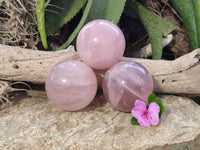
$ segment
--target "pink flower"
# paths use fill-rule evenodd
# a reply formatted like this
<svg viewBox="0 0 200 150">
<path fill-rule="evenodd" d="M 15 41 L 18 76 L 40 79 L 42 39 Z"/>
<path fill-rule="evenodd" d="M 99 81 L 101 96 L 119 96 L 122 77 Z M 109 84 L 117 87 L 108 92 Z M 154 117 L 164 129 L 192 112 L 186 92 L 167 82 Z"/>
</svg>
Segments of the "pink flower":
<svg viewBox="0 0 200 150">
<path fill-rule="evenodd" d="M 135 106 L 133 108 L 131 112 L 133 116 L 134 117 L 135 117 L 140 125 L 144 127 L 155 126 L 159 123 L 159 114 L 160 108 L 158 104 L 154 102 L 150 103 L 149 108 L 148 106 L 148 110 L 147 110 L 145 102 L 144 102 L 140 100 L 136 100 L 135 102 Z"/>
</svg>

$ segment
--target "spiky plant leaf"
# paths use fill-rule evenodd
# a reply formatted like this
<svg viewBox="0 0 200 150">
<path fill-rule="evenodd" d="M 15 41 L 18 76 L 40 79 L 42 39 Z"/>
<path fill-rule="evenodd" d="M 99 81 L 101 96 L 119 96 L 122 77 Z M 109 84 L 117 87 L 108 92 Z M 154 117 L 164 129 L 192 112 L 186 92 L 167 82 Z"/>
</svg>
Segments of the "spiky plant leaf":
<svg viewBox="0 0 200 150">
<path fill-rule="evenodd" d="M 46 26 L 46 30 L 47 36 L 54 32 L 68 22 L 79 12 L 81 8 L 83 8 L 87 0 L 51 0 L 50 5 L 47 5 L 46 10 L 45 20 Z"/>
<path fill-rule="evenodd" d="M 87 19 L 87 22 L 97 19 L 105 19 L 111 21 L 116 24 L 118 23 L 125 6 L 126 0 L 93 0 L 92 8 L 91 9 Z"/>
<path fill-rule="evenodd" d="M 136 14 L 144 26 L 147 32 L 151 42 L 152 48 L 153 59 L 161 59 L 162 51 L 162 36 L 166 36 L 176 28 L 167 21 L 154 14 L 141 5 L 141 4 L 134 0 L 127 0 L 127 2 L 125 8 L 125 13 L 130 16 L 135 17 Z"/>
<path fill-rule="evenodd" d="M 193 4 L 198 5 L 195 7 L 198 7 L 199 4 L 195 2 L 196 0 L 174 0 L 170 0 L 173 5 L 175 9 L 180 15 L 183 21 L 183 23 L 187 31 L 188 36 L 190 40 L 190 46 L 192 50 L 198 48 L 198 41 L 197 28 L 200 28 L 196 26 L 195 14 Z M 196 10 L 197 12 L 199 11 L 197 10 Z M 193 2 L 191 1 L 195 1 Z M 197 13 L 196 15 L 198 15 Z"/>
<path fill-rule="evenodd" d="M 72 33 L 68 39 L 62 46 L 57 49 L 57 50 L 61 50 L 65 48 L 70 44 L 71 44 L 71 43 L 76 37 L 81 28 L 84 24 L 90 11 L 93 1 L 94 0 L 88 0 L 87 4 L 84 10 L 83 15 L 78 25 L 74 31 Z"/>
<path fill-rule="evenodd" d="M 46 49 L 48 48 L 46 35 L 45 26 L 45 19 L 44 21 L 45 12 L 44 14 L 45 10 L 44 12 L 45 6 L 45 0 L 36 0 L 36 5 L 35 3 L 36 7 L 37 22 L 38 28 L 38 32 L 39 30 L 41 40 L 44 48 Z"/>
<path fill-rule="evenodd" d="M 192 0 L 193 4 L 195 17 L 196 23 L 197 32 L 198 40 L 198 49 L 200 46 L 200 0 Z"/>
<path fill-rule="evenodd" d="M 198 48 L 200 48 L 200 0 L 192 0 L 195 14 L 196 25 L 197 29 L 198 43 Z"/>
<path fill-rule="evenodd" d="M 98 19 L 104 19 L 109 20 L 117 24 L 120 18 L 123 11 L 126 0 L 100 0 L 102 1 L 96 0 L 88 0 L 87 4 L 84 10 L 83 15 L 77 27 L 76 28 L 65 43 L 60 47 L 56 50 L 60 50 L 63 49 L 69 45 L 76 37 L 82 26 L 86 23 L 93 20 Z"/>
</svg>

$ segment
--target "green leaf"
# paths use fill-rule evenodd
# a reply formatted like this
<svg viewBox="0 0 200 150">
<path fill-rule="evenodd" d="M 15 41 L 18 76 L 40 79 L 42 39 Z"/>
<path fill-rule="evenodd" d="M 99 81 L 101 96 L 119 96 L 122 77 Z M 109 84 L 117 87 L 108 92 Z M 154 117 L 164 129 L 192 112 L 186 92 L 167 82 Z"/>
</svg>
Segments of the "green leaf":
<svg viewBox="0 0 200 150">
<path fill-rule="evenodd" d="M 125 6 L 126 0 L 94 0 L 92 6 L 92 7 L 88 16 L 87 21 L 87 22 L 98 19 L 103 19 L 111 21 L 116 24 L 118 23 Z"/>
<path fill-rule="evenodd" d="M 162 36 L 166 36 L 176 28 L 167 21 L 154 14 L 141 5 L 141 4 L 134 0 L 127 0 L 127 2 L 125 8 L 125 13 L 130 16 L 133 17 L 135 17 L 135 15 L 139 18 L 146 30 L 148 34 L 152 47 L 152 51 L 153 59 L 161 59 L 162 53 Z"/>
<path fill-rule="evenodd" d="M 0 7 L 2 4 L 3 0 L 0 0 Z"/>
<path fill-rule="evenodd" d="M 46 36 L 45 26 L 45 22 L 44 18 L 45 12 L 44 10 L 45 6 L 45 0 L 36 0 L 36 7 L 35 11 L 37 16 L 37 20 L 38 30 L 39 31 L 41 40 L 44 48 L 46 49 L 48 48 Z"/>
<path fill-rule="evenodd" d="M 84 24 L 91 8 L 93 1 L 94 0 L 88 0 L 87 4 L 84 10 L 83 15 L 77 27 L 76 28 L 65 43 L 60 47 L 56 50 L 61 50 L 65 48 L 74 40 L 81 28 Z"/>
<path fill-rule="evenodd" d="M 49 35 L 54 32 L 68 22 L 79 12 L 81 8 L 83 8 L 87 0 L 51 0 L 50 5 L 47 5 L 46 10 L 45 20 L 46 22 L 46 31 L 47 35 Z"/>
<path fill-rule="evenodd" d="M 198 42 L 198 49 L 200 46 L 200 0 L 192 0 L 193 4 L 195 17 L 197 30 Z"/>
<path fill-rule="evenodd" d="M 160 109 L 159 116 L 160 119 L 162 115 L 162 114 L 165 110 L 162 102 L 160 99 L 156 98 L 155 93 L 151 93 L 148 98 L 148 105 L 150 105 L 150 103 L 155 102 L 159 105 Z"/>
<path fill-rule="evenodd" d="M 156 98 L 155 93 L 151 93 L 148 97 L 148 105 L 150 105 L 150 103 L 154 101 Z"/>
<path fill-rule="evenodd" d="M 109 20 L 115 23 L 115 24 L 118 23 L 119 20 L 125 4 L 126 0 L 100 0 L 102 1 L 96 0 L 88 0 L 87 4 L 84 10 L 81 20 L 76 28 L 65 43 L 60 47 L 56 50 L 60 50 L 63 49 L 69 45 L 75 38 L 83 25 L 88 22 L 97 19 L 104 19 Z"/>
<path fill-rule="evenodd" d="M 132 125 L 139 125 L 139 124 L 136 118 L 132 117 L 130 122 L 131 122 Z"/>
<path fill-rule="evenodd" d="M 194 13 L 193 1 L 197 1 L 195 0 L 170 0 L 173 5 L 175 9 L 180 15 L 182 19 L 184 25 L 187 31 L 188 36 L 190 40 L 190 46 L 192 50 L 198 48 L 198 41 L 197 28 L 200 28 L 196 23 L 195 16 L 195 12 L 197 13 L 199 8 L 196 8 L 200 5 L 198 3 L 194 2 L 194 5 L 198 5 L 198 6 L 195 7 L 195 11 Z M 197 17 L 198 19 L 198 16 Z"/>
<path fill-rule="evenodd" d="M 46 0 L 45 4 L 45 8 L 48 6 L 51 0 Z"/>
</svg>

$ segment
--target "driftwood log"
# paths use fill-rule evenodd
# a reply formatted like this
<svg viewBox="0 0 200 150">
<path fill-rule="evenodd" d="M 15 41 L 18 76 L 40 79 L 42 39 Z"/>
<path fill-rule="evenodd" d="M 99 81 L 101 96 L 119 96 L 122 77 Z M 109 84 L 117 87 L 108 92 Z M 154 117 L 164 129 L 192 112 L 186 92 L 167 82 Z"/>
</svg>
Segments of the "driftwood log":
<svg viewBox="0 0 200 150">
<path fill-rule="evenodd" d="M 25 81 L 39 84 L 43 84 L 48 73 L 55 64 L 61 61 L 69 59 L 75 59 L 80 60 L 80 59 L 73 46 L 68 47 L 68 49 L 60 51 L 55 52 L 37 51 L 28 49 L 24 49 L 19 47 L 15 47 L 0 45 L 0 80 L 15 81 Z M 159 93 L 179 94 L 200 95 L 200 49 L 198 49 L 177 59 L 172 61 L 160 60 L 136 59 L 123 57 L 122 60 L 126 60 L 135 61 L 140 63 L 148 69 L 153 78 L 154 86 L 154 92 Z M 100 86 L 106 70 L 95 70 L 98 80 Z"/>
</svg>

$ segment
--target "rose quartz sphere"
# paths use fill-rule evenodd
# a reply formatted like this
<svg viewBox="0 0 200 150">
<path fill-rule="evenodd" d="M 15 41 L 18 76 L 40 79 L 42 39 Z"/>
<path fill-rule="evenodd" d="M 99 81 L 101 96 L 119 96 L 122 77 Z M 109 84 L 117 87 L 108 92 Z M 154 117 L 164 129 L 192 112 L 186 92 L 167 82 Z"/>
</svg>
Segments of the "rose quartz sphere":
<svg viewBox="0 0 200 150">
<path fill-rule="evenodd" d="M 97 88 L 97 80 L 95 75 L 92 69 L 85 64 L 79 61 L 73 60 L 66 60 L 68 61 L 63 61 L 54 66 L 53 68 L 48 75 L 46 79 L 45 86 L 47 94 L 48 97 L 50 101 L 58 107 L 65 110 L 70 111 L 76 111 L 81 109 L 89 105 L 92 101 L 96 94 Z"/>
<path fill-rule="evenodd" d="M 76 45 L 78 54 L 83 61 L 90 66 L 96 69 L 105 69 L 110 67 L 119 61 L 123 55 L 125 48 L 125 39 L 123 34 L 119 27 L 112 23 L 112 22 L 105 20 L 95 20 L 86 24 L 81 30 L 78 35 Z"/>
<path fill-rule="evenodd" d="M 148 96 L 152 93 L 153 89 L 153 83 L 152 78 L 148 71 L 140 64 L 132 61 L 121 61 L 115 65 L 110 68 L 106 73 L 104 78 L 102 88 L 103 86 L 103 92 L 106 100 L 115 108 L 121 111 L 127 112 L 131 112 L 131 110 L 134 106 L 135 101 L 138 99 L 138 100 L 142 100 L 147 103 Z"/>
</svg>

